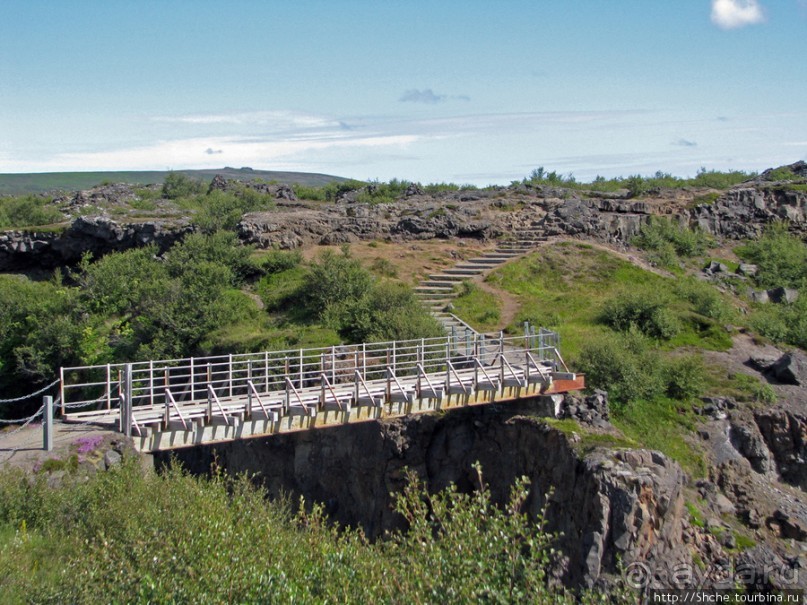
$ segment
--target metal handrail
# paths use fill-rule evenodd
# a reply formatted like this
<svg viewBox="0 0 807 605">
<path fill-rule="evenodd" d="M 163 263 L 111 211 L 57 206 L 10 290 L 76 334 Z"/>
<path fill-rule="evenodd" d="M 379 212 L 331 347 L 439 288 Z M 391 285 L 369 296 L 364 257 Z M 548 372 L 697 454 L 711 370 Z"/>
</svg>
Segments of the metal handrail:
<svg viewBox="0 0 807 605">
<path fill-rule="evenodd" d="M 484 366 L 481 362 L 478 357 L 475 357 L 474 361 L 479 369 L 481 369 L 484 375 L 491 384 L 497 384 L 497 381 L 494 381 L 487 372 Z"/>
<path fill-rule="evenodd" d="M 390 366 L 386 361 L 388 351 L 394 350 L 394 377 L 447 372 L 451 381 L 452 368 L 446 364 L 453 362 L 455 353 L 451 347 L 455 340 L 449 335 L 424 339 L 330 347 L 164 360 L 108 365 L 67 367 L 60 370 L 62 403 L 96 405 L 100 393 L 110 408 L 116 406 L 119 398 L 111 396 L 120 379 L 111 377 L 131 366 L 131 405 L 138 407 L 145 405 L 159 406 L 156 395 L 164 389 L 171 389 L 174 400 L 199 401 L 206 383 L 232 396 L 249 395 L 249 382 L 260 383 L 263 391 L 282 390 L 290 377 L 299 384 L 295 391 L 325 371 L 343 379 L 360 368 L 363 380 L 381 379 Z M 491 363 L 479 364 L 490 368 L 506 350 L 516 348 L 542 356 L 551 356 L 568 372 L 567 367 L 555 344 L 555 333 L 542 331 L 540 345 L 532 337 L 473 334 L 474 357 L 479 359 L 479 344 L 488 343 L 499 348 Z M 510 363 L 505 359 L 508 375 L 518 378 Z M 481 352 L 483 360 L 488 354 L 485 346 Z M 335 384 L 329 375 L 329 384 Z"/>
<path fill-rule="evenodd" d="M 463 394 L 468 394 L 468 390 L 457 373 L 452 363 L 447 359 L 447 386 L 450 390 L 451 383 L 450 378 L 451 373 L 453 373 L 463 391 Z"/>
<path fill-rule="evenodd" d="M 294 394 L 297 399 L 299 404 L 301 405 L 303 409 L 305 414 L 308 414 L 308 407 L 302 400 L 299 393 L 287 375 L 285 379 L 287 390 L 290 388 L 292 393 Z"/>
<path fill-rule="evenodd" d="M 165 404 L 166 412 L 166 419 L 165 417 L 166 427 L 167 427 L 170 420 L 170 409 L 169 402 L 174 406 L 181 421 L 186 431 L 188 428 L 187 423 L 184 418 L 169 388 L 165 389 L 166 400 Z"/>
<path fill-rule="evenodd" d="M 216 392 L 210 384 L 207 388 L 208 394 L 208 399 L 210 405 L 214 400 L 222 416 L 229 427 L 230 422 L 230 418 L 225 412 Z"/>
<path fill-rule="evenodd" d="M 269 414 L 261 399 L 259 394 L 252 380 L 248 380 L 248 384 L 261 409 L 266 417 L 269 418 Z"/>
<path fill-rule="evenodd" d="M 325 373 L 321 373 L 320 377 L 324 384 L 327 387 L 331 394 L 340 411 L 343 410 L 343 406 L 332 386 L 329 381 Z M 326 403 L 323 399 L 323 405 Z"/>
</svg>

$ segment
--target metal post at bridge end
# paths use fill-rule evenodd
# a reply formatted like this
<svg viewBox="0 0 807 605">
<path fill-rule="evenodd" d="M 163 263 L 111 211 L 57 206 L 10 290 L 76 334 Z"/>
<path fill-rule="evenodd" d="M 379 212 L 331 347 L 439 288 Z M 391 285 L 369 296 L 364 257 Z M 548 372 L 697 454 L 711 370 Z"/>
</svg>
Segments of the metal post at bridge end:
<svg viewBox="0 0 807 605">
<path fill-rule="evenodd" d="M 49 452 L 53 450 L 53 396 L 43 396 L 43 449 Z"/>
<path fill-rule="evenodd" d="M 130 363 L 125 365 L 124 372 L 124 408 L 120 410 L 123 415 L 123 431 L 126 437 L 131 437 L 132 431 L 133 408 L 132 395 L 132 364 Z"/>
</svg>

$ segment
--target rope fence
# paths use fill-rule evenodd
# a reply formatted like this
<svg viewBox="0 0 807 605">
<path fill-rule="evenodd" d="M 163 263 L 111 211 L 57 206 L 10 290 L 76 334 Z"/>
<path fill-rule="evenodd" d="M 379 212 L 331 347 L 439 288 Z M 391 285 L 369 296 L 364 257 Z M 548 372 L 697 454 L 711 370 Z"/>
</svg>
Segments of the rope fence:
<svg viewBox="0 0 807 605">
<path fill-rule="evenodd" d="M 0 404 L 5 404 L 16 403 L 27 400 L 42 394 L 59 384 L 60 379 L 56 379 L 48 385 L 33 393 L 26 395 L 14 398 L 6 399 L 0 399 Z M 18 422 L 16 420 L 11 422 Z"/>
</svg>

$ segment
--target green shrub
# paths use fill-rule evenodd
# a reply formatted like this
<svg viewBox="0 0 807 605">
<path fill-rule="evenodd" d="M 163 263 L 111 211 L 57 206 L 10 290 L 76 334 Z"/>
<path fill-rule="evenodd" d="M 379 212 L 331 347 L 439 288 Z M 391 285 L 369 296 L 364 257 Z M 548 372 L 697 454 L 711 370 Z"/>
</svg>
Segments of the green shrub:
<svg viewBox="0 0 807 605">
<path fill-rule="evenodd" d="M 477 469 L 478 490 L 467 495 L 453 486 L 433 494 L 409 472 L 405 489 L 395 497 L 395 509 L 409 529 L 392 533 L 387 539 L 370 544 L 359 530 L 334 527 L 317 504 L 269 501 L 266 493 L 243 478 L 231 479 L 215 474 L 209 479 L 192 477 L 176 469 L 145 473 L 134 458 L 110 471 L 75 480 L 66 479 L 60 489 L 49 488 L 45 473 L 32 479 L 15 470 L 0 472 L 0 585 L 5 603 L 39 602 L 62 603 L 331 603 L 454 602 L 458 603 L 575 602 L 574 596 L 547 586 L 547 567 L 553 556 L 553 536 L 544 532 L 542 520 L 528 517 L 529 489 L 527 479 L 518 479 L 502 507 L 495 504 Z"/>
<path fill-rule="evenodd" d="M 632 329 L 624 333 L 603 335 L 590 341 L 582 347 L 578 362 L 581 371 L 585 373 L 588 388 L 608 390 L 610 400 L 617 409 L 633 401 L 643 399 L 651 399 L 663 393 L 665 389 L 661 358 L 642 334 L 638 330 Z"/>
<path fill-rule="evenodd" d="M 299 266 L 302 261 L 302 254 L 298 251 L 269 250 L 259 258 L 257 265 L 265 274 L 271 274 L 289 270 Z"/>
<path fill-rule="evenodd" d="M 192 178 L 180 172 L 169 172 L 164 179 L 162 187 L 162 194 L 164 198 L 174 200 L 204 193 L 206 189 L 206 185 L 202 182 Z"/>
<path fill-rule="evenodd" d="M 32 195 L 17 197 L 0 197 L 0 229 L 19 228 L 47 225 L 64 221 L 66 217 L 54 207 L 50 205 L 51 200 L 45 197 Z"/>
<path fill-rule="evenodd" d="M 304 295 L 307 308 L 314 316 L 322 317 L 330 307 L 329 313 L 334 313 L 333 309 L 341 305 L 349 304 L 364 297 L 369 293 L 373 283 L 373 277 L 367 270 L 362 267 L 360 262 L 351 256 L 348 247 L 343 247 L 340 255 L 328 251 L 324 252 L 311 267 L 307 275 Z"/>
<path fill-rule="evenodd" d="M 677 294 L 692 304 L 695 312 L 705 317 L 721 323 L 728 323 L 735 320 L 737 315 L 735 310 L 723 295 L 718 292 L 712 285 L 691 277 L 686 277 L 678 281 L 676 285 Z"/>
<path fill-rule="evenodd" d="M 680 330 L 680 323 L 674 314 L 669 309 L 670 299 L 665 295 L 649 289 L 635 289 L 625 291 L 606 301 L 600 316 L 600 320 L 611 328 L 620 331 L 627 331 L 634 327 L 648 337 L 664 340 L 668 340 L 676 335 Z"/>
<path fill-rule="evenodd" d="M 774 341 L 794 345 L 807 350 L 807 288 L 801 288 L 798 299 L 793 304 L 772 304 L 760 305 L 755 308 L 751 318 L 751 324 L 758 333 Z"/>
<path fill-rule="evenodd" d="M 699 229 L 694 230 L 679 224 L 665 217 L 650 217 L 647 223 L 642 226 L 640 233 L 633 241 L 634 245 L 648 251 L 660 253 L 659 259 L 664 266 L 670 267 L 675 265 L 670 256 L 670 245 L 674 250 L 676 255 L 682 257 L 691 257 L 704 254 L 706 250 L 711 244 L 711 239 Z"/>
<path fill-rule="evenodd" d="M 740 256 L 757 265 L 758 271 L 755 279 L 760 287 L 764 288 L 781 287 L 798 288 L 807 287 L 807 245 L 797 237 L 789 233 L 787 223 L 777 222 L 767 227 L 760 239 L 751 242 L 736 250 Z"/>
<path fill-rule="evenodd" d="M 665 364 L 666 395 L 674 400 L 685 401 L 701 396 L 706 386 L 706 373 L 702 358 L 696 355 L 685 355 L 678 357 L 674 357 Z"/>
</svg>

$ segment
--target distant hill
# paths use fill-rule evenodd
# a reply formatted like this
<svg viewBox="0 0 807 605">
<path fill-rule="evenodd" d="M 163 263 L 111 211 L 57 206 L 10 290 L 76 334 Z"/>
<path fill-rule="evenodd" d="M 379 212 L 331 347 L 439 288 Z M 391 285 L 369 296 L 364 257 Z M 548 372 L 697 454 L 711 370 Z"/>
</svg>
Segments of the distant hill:
<svg viewBox="0 0 807 605">
<path fill-rule="evenodd" d="M 100 171 L 96 172 L 67 172 L 0 174 L 0 195 L 18 195 L 28 193 L 43 193 L 61 190 L 72 191 L 87 189 L 103 183 L 161 184 L 169 171 Z M 254 179 L 275 180 L 285 184 L 298 184 L 310 186 L 322 186 L 332 182 L 341 182 L 348 179 L 330 175 L 311 173 L 256 170 L 249 168 L 239 168 L 226 167 L 220 169 L 176 170 L 192 177 L 210 181 L 217 173 L 229 179 L 249 180 Z"/>
</svg>

